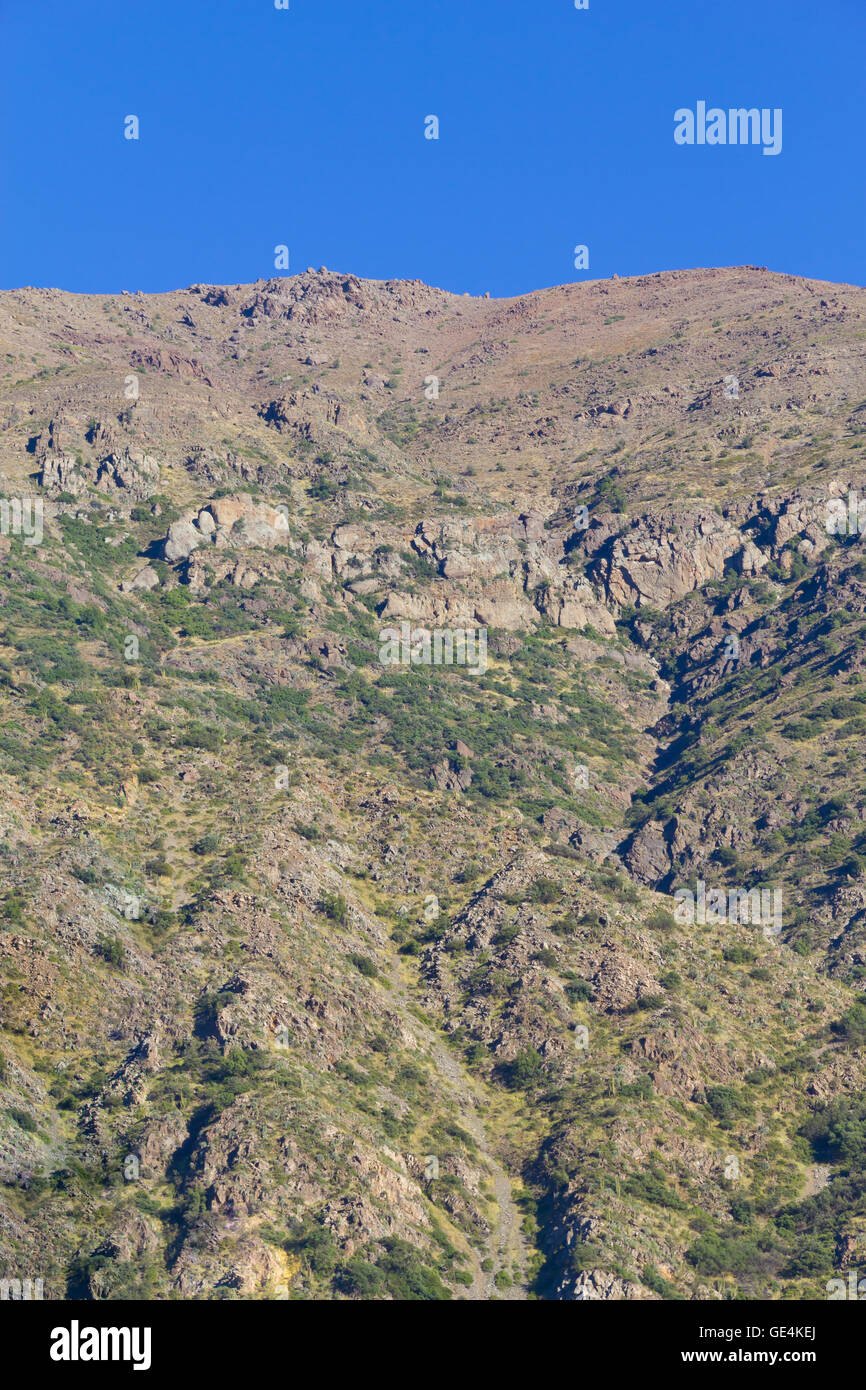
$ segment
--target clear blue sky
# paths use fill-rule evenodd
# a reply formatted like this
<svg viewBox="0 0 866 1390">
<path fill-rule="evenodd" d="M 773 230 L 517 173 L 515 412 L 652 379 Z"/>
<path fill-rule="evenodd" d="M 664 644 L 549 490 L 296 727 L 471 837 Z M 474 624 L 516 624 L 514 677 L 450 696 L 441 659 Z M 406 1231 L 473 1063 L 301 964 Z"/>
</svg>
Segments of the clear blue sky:
<svg viewBox="0 0 866 1390">
<path fill-rule="evenodd" d="M 37 284 L 77 291 L 164 290 L 200 281 L 230 283 L 272 276 L 276 244 L 288 245 L 292 274 L 311 264 L 377 278 L 418 278 L 453 291 L 507 295 L 572 280 L 702 265 L 758 264 L 786 272 L 863 284 L 865 221 L 866 0 L 591 0 L 588 11 L 575 11 L 574 0 L 291 0 L 288 12 L 266 0 L 0 0 L 0 288 Z M 673 111 L 700 101 L 721 107 L 783 108 L 783 153 L 765 157 L 759 147 L 677 147 Z M 424 139 L 424 118 L 434 113 L 441 120 L 439 141 Z M 124 140 L 123 122 L 132 113 L 140 119 L 140 140 Z M 589 271 L 575 271 L 573 247 L 589 245 Z"/>
</svg>

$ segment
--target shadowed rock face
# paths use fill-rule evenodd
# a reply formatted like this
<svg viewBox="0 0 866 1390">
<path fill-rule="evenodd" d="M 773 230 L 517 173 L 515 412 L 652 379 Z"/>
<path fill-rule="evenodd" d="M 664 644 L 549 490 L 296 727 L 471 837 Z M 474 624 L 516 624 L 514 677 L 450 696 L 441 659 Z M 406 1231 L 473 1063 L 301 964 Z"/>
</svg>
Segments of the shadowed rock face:
<svg viewBox="0 0 866 1390">
<path fill-rule="evenodd" d="M 861 1253 L 866 861 L 866 577 L 857 500 L 864 496 L 864 291 L 741 267 L 562 286 L 506 301 L 455 296 L 417 282 L 373 282 L 325 270 L 248 285 L 197 286 L 163 295 L 83 296 L 33 289 L 0 294 L 7 368 L 0 390 L 0 1276 L 44 1278 L 47 1297 L 606 1299 L 824 1297 L 826 1280 Z M 727 910 L 760 890 L 781 897 L 779 928 Z M 456 661 L 454 637 L 483 634 L 485 662 Z"/>
</svg>

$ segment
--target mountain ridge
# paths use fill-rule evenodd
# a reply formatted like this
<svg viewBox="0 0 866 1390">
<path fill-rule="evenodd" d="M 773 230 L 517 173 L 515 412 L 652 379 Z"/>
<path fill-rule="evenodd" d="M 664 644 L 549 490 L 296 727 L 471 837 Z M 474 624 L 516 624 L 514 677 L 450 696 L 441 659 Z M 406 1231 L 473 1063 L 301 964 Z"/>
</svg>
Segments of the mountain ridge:
<svg viewBox="0 0 866 1390">
<path fill-rule="evenodd" d="M 328 271 L 152 295 L 72 296 L 44 289 L 0 293 L 0 495 L 39 501 L 40 536 L 6 525 L 0 542 L 0 829 L 6 891 L 0 903 L 0 1274 L 45 1278 L 49 1298 L 821 1298 L 827 1280 L 864 1257 L 866 1180 L 861 1161 L 866 797 L 856 751 L 866 720 L 866 572 L 858 537 L 828 528 L 828 504 L 866 488 L 865 291 L 743 266 L 591 281 L 496 301 Z M 485 669 L 382 661 L 382 629 L 484 630 Z M 719 914 L 698 926 L 677 916 L 677 894 L 701 883 L 728 893 L 781 892 L 781 930 Z"/>
</svg>

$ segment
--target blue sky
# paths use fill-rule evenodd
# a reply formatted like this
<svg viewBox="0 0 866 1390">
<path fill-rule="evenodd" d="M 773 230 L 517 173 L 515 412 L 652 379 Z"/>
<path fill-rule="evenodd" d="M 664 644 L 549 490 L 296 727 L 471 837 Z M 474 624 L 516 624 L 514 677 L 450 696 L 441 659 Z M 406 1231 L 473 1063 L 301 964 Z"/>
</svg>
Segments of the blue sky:
<svg viewBox="0 0 866 1390">
<path fill-rule="evenodd" d="M 753 264 L 824 279 L 863 284 L 866 7 L 864 0 L 593 0 L 584 12 L 567 0 L 295 0 L 285 12 L 268 0 L 80 0 L 0 0 L 0 288 L 30 284 L 78 291 L 165 290 L 200 281 L 229 283 L 273 276 L 275 245 L 288 245 L 291 272 L 318 265 L 377 278 L 414 277 L 453 291 L 507 295 L 572 280 L 704 265 Z M 721 107 L 783 108 L 783 149 L 775 158 L 758 147 L 679 147 L 673 141 L 674 111 L 700 101 Z M 589 269 L 575 271 L 573 247 L 589 246 Z M 124 140 L 124 117 L 140 119 L 139 140 Z M 439 117 L 440 139 L 424 139 L 425 116 Z"/>
</svg>

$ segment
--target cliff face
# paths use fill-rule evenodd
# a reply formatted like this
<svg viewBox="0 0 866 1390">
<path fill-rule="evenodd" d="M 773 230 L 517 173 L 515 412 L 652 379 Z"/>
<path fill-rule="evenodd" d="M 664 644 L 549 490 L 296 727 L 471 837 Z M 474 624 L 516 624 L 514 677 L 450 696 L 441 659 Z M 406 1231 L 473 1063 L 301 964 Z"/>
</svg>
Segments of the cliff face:
<svg viewBox="0 0 866 1390">
<path fill-rule="evenodd" d="M 47 1297 L 611 1299 L 823 1296 L 826 1280 L 864 1256 L 862 1045 L 866 1036 L 866 801 L 858 747 L 866 724 L 866 573 L 858 515 L 866 484 L 865 292 L 745 267 L 563 286 L 504 301 L 453 296 L 415 282 L 371 282 L 323 271 L 256 284 L 104 298 L 25 288 L 0 297 L 0 850 L 0 1276 L 44 1279 Z M 779 916 L 756 920 L 762 887 Z"/>
</svg>

